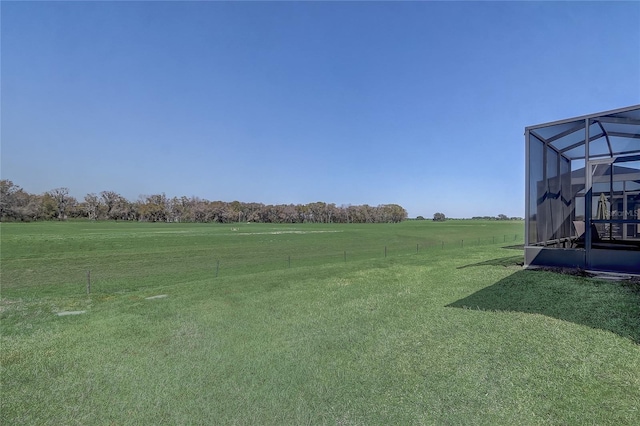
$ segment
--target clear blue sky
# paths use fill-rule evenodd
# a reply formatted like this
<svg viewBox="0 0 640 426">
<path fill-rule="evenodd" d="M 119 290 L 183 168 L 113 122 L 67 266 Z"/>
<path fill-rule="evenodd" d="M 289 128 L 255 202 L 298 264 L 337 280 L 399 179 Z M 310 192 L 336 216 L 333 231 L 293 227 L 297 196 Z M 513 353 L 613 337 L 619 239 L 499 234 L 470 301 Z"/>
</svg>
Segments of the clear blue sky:
<svg viewBox="0 0 640 426">
<path fill-rule="evenodd" d="M 142 194 L 192 195 L 211 200 L 279 203 L 401 204 L 412 217 L 442 212 L 449 217 L 492 215 L 524 216 L 524 126 L 531 125 L 640 103 L 640 2 L 429 2 L 218 3 L 214 2 L 1 2 L 1 176 L 35 194 L 66 185 L 80 201 L 87 193 L 113 190 L 134 201 Z"/>
</svg>

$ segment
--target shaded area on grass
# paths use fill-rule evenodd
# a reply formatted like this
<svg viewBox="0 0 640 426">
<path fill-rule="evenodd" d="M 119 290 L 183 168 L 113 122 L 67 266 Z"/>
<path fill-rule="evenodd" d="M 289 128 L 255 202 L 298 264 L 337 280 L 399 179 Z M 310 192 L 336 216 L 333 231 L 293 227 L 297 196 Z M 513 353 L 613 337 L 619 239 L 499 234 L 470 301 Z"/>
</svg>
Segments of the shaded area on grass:
<svg viewBox="0 0 640 426">
<path fill-rule="evenodd" d="M 493 259 L 473 264 L 470 264 L 458 267 L 457 269 L 463 269 L 471 267 L 482 266 L 502 266 L 506 267 L 515 266 L 523 266 L 523 256 L 521 253 L 520 255 L 510 256 L 501 258 Z"/>
<path fill-rule="evenodd" d="M 518 250 L 524 251 L 524 244 L 515 244 L 517 245 L 512 245 L 501 247 L 505 249 Z"/>
<path fill-rule="evenodd" d="M 562 274 L 546 271 L 523 270 L 515 273 L 490 286 L 446 306 L 476 310 L 531 313 L 539 314 L 597 329 L 607 330 L 640 344 L 640 284 L 634 281 L 624 282 L 617 281 L 609 282 L 585 277 Z M 499 265 L 507 266 L 514 263 L 515 256 L 511 256 L 466 266 Z"/>
</svg>

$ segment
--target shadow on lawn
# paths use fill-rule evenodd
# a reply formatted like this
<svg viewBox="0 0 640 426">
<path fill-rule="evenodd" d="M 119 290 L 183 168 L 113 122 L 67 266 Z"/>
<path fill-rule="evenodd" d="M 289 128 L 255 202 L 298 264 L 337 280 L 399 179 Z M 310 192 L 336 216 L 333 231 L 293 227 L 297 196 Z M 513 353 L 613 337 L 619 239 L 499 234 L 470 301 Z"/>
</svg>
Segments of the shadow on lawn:
<svg viewBox="0 0 640 426">
<path fill-rule="evenodd" d="M 640 344 L 640 282 L 611 282 L 545 271 L 521 270 L 490 286 L 446 306 L 474 310 L 535 313 L 599 329 L 607 330 Z M 516 255 L 465 266 L 458 269 L 473 267 L 490 266 L 514 266 L 521 257 Z"/>
<path fill-rule="evenodd" d="M 523 254 L 518 255 L 488 260 L 483 262 L 461 266 L 456 269 L 463 269 L 471 267 L 482 266 L 502 266 L 506 267 L 513 266 L 523 266 Z"/>
</svg>

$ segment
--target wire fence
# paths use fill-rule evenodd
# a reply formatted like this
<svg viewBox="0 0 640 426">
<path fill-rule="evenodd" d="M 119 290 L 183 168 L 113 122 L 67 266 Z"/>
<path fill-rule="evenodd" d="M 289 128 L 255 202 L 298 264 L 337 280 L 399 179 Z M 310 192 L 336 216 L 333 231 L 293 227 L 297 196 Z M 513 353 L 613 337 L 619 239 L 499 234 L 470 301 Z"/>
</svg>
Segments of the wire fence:
<svg viewBox="0 0 640 426">
<path fill-rule="evenodd" d="M 506 247 L 521 247 L 525 237 L 521 234 L 505 234 L 486 237 L 420 240 L 409 243 L 407 238 L 373 244 L 369 242 L 355 241 L 337 243 L 325 242 L 302 252 L 298 247 L 286 247 L 276 244 L 246 249 L 239 247 L 231 251 L 222 251 L 214 246 L 191 249 L 187 255 L 179 255 L 171 248 L 138 253 L 108 253 L 101 257 L 90 253 L 78 259 L 61 256 L 56 259 L 47 259 L 32 267 L 16 271 L 3 271 L 3 281 L 11 283 L 10 287 L 19 287 L 37 297 L 48 295 L 111 294 L 206 280 L 217 280 L 229 277 L 306 267 L 311 268 L 334 264 L 423 255 L 460 252 L 483 246 Z"/>
</svg>

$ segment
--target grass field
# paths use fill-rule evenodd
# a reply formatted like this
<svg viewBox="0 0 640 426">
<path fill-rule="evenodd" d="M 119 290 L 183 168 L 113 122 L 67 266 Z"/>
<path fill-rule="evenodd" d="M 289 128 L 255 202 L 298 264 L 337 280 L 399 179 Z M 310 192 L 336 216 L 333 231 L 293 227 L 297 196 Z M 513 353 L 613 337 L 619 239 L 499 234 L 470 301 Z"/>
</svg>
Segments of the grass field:
<svg viewBox="0 0 640 426">
<path fill-rule="evenodd" d="M 521 269 L 522 251 L 503 247 L 522 244 L 522 222 L 410 221 L 398 224 L 347 225 L 189 224 L 157 224 L 88 222 L 1 224 L 2 342 L 0 357 L 2 372 L 0 424 L 620 424 L 637 424 L 640 417 L 640 293 L 635 285 Z M 66 311 L 86 311 L 81 315 L 57 316 Z M 91 271 L 91 295 L 87 295 L 87 273 Z"/>
</svg>

